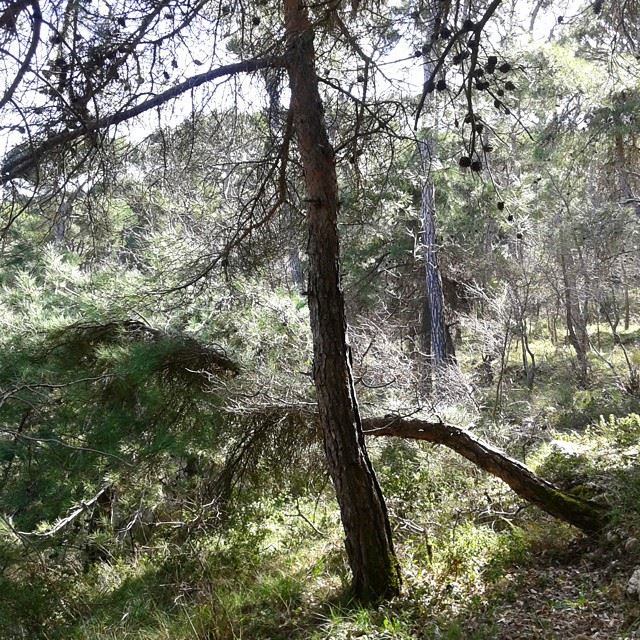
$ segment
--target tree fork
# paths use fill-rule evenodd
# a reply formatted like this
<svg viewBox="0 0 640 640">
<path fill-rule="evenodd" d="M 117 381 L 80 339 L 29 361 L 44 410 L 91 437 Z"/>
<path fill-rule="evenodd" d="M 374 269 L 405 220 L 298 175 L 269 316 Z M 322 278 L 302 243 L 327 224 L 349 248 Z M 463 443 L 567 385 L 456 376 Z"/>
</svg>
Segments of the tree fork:
<svg viewBox="0 0 640 640">
<path fill-rule="evenodd" d="M 399 566 L 393 547 L 391 529 L 384 499 L 366 450 L 350 367 L 343 293 L 340 278 L 337 219 L 339 206 L 335 156 L 328 137 L 315 67 L 314 32 L 301 0 L 284 0 L 285 26 L 287 42 L 286 64 L 291 88 L 291 104 L 299 151 L 304 169 L 308 208 L 309 304 L 314 350 L 314 381 L 328 467 L 335 489 L 345 533 L 345 543 L 352 574 L 352 586 L 355 597 L 367 603 L 398 595 L 401 580 Z"/>
<path fill-rule="evenodd" d="M 608 519 L 606 506 L 564 492 L 551 483 L 538 477 L 523 464 L 490 445 L 480 440 L 462 428 L 442 423 L 396 417 L 363 419 L 364 434 L 371 436 L 392 436 L 426 441 L 447 446 L 489 473 L 500 478 L 514 490 L 519 496 L 553 516 L 575 526 L 588 533 L 594 533 L 602 529 Z"/>
</svg>

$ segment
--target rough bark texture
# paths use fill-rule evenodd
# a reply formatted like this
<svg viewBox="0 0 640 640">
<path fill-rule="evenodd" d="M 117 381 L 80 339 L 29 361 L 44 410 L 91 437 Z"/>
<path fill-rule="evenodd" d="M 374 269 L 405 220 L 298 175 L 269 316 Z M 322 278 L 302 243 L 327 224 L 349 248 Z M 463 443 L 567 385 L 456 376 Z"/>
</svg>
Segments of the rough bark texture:
<svg viewBox="0 0 640 640">
<path fill-rule="evenodd" d="M 426 276 L 427 310 L 430 315 L 430 351 L 433 364 L 437 366 L 445 364 L 451 357 L 448 348 L 444 311 L 444 300 L 441 277 L 438 262 L 436 238 L 435 207 L 435 190 L 429 169 L 426 167 L 427 174 L 422 190 L 421 208 L 423 229 L 423 239 Z M 423 166 L 427 166 L 431 162 L 424 157 L 425 152 L 423 148 Z M 421 143 L 421 148 L 428 145 Z"/>
<path fill-rule="evenodd" d="M 604 506 L 577 497 L 562 491 L 552 484 L 538 477 L 524 465 L 488 444 L 483 442 L 461 428 L 441 423 L 433 423 L 415 419 L 389 418 L 369 418 L 362 422 L 366 435 L 379 436 L 394 436 L 422 440 L 447 446 L 486 471 L 500 478 L 520 496 L 555 517 L 565 521 L 589 533 L 599 531 L 606 524 L 607 512 Z"/>
<path fill-rule="evenodd" d="M 285 25 L 288 45 L 287 66 L 291 89 L 291 102 L 299 150 L 304 169 L 308 208 L 309 244 L 309 308 L 314 347 L 314 376 L 320 420 L 329 470 L 336 492 L 346 539 L 346 547 L 353 578 L 354 595 L 365 602 L 397 595 L 400 587 L 400 573 L 392 542 L 391 530 L 383 496 L 367 454 L 353 385 L 346 334 L 344 300 L 340 280 L 337 220 L 339 205 L 334 153 L 328 138 L 315 68 L 314 35 L 306 10 L 300 0 L 285 0 Z"/>
<path fill-rule="evenodd" d="M 452 349 L 453 343 L 447 341 L 447 334 L 444 311 L 444 299 L 442 281 L 438 260 L 437 247 L 435 196 L 435 188 L 432 176 L 432 165 L 436 148 L 435 137 L 429 133 L 418 144 L 418 150 L 420 155 L 424 176 L 421 197 L 421 214 L 423 230 L 422 239 L 424 251 L 427 305 L 425 310 L 430 316 L 430 355 L 433 365 L 440 366 L 444 364 L 449 360 L 454 360 L 454 355 Z M 435 66 L 428 53 L 424 60 L 424 71 L 425 83 L 432 76 Z M 437 15 L 435 9 L 432 14 Z"/>
</svg>

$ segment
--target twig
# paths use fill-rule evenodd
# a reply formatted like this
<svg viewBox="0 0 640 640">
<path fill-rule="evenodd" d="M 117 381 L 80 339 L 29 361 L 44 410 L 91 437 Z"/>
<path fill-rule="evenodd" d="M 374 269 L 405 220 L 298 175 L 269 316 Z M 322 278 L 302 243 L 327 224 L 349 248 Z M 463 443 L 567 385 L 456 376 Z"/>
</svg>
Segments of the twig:
<svg viewBox="0 0 640 640">
<path fill-rule="evenodd" d="M 79 503 L 81 504 L 76 506 L 70 514 L 65 518 L 61 520 L 54 526 L 50 529 L 44 532 L 32 532 L 16 531 L 21 536 L 28 537 L 37 537 L 39 538 L 52 537 L 77 519 L 82 514 L 96 505 L 101 497 L 111 488 L 111 485 L 106 485 L 92 498 L 88 501 Z"/>
</svg>

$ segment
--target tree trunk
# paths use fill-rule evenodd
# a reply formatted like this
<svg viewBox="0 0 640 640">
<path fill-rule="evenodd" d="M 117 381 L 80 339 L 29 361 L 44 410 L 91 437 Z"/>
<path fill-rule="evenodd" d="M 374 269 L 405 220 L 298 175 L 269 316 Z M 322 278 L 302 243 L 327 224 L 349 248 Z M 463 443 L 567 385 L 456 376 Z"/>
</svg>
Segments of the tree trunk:
<svg viewBox="0 0 640 640">
<path fill-rule="evenodd" d="M 292 282 L 292 283 L 299 293 L 302 293 L 306 291 L 303 266 L 300 256 L 300 252 L 297 246 L 292 243 L 288 252 L 288 269 Z"/>
<path fill-rule="evenodd" d="M 440 366 L 453 358 L 448 348 L 447 334 L 444 313 L 444 300 L 441 276 L 438 261 L 435 216 L 435 189 L 430 174 L 430 155 L 432 144 L 421 141 L 420 145 L 423 168 L 426 174 L 425 181 L 422 189 L 421 210 L 423 229 L 423 238 L 426 284 L 426 293 L 428 302 L 426 311 L 430 314 L 430 354 L 433 365 Z"/>
<path fill-rule="evenodd" d="M 309 306 L 314 348 L 314 376 L 320 421 L 329 470 L 336 492 L 346 539 L 345 543 L 352 574 L 354 595 L 365 602 L 398 595 L 400 587 L 400 571 L 393 547 L 391 531 L 384 499 L 367 454 L 353 383 L 346 334 L 344 299 L 340 280 L 337 220 L 339 205 L 334 153 L 328 138 L 315 68 L 314 33 L 301 0 L 284 0 L 287 47 L 287 66 L 291 90 L 291 103 L 299 150 L 304 170 L 308 207 L 309 245 Z"/>
<path fill-rule="evenodd" d="M 432 394 L 433 385 L 431 352 L 431 309 L 428 295 L 425 290 L 424 303 L 422 307 L 421 324 L 421 340 L 422 352 L 425 356 L 420 358 L 420 373 L 421 389 L 426 398 Z"/>
<path fill-rule="evenodd" d="M 563 282 L 565 303 L 566 321 L 569 340 L 576 353 L 580 374 L 580 383 L 585 384 L 588 378 L 588 361 L 587 357 L 589 346 L 589 341 L 584 313 L 581 309 L 578 297 L 573 260 L 569 250 L 563 244 L 560 250 L 560 260 Z"/>
<path fill-rule="evenodd" d="M 293 124 L 290 112 L 283 108 L 281 102 L 282 80 L 279 69 L 267 68 L 262 70 L 261 74 L 264 80 L 268 101 L 268 105 L 266 115 L 270 134 L 265 150 L 264 156 L 268 157 L 284 151 L 278 149 L 275 142 L 278 138 L 279 129 L 283 126 L 283 137 L 287 140 Z M 297 292 L 301 294 L 306 294 L 306 282 L 300 254 L 300 246 L 294 231 L 297 213 L 287 200 L 281 206 L 281 217 L 289 232 L 285 231 L 284 235 L 288 243 L 285 267 L 288 281 Z M 286 187 L 278 186 L 283 192 Z"/>
<path fill-rule="evenodd" d="M 435 188 L 432 176 L 433 162 L 436 150 L 435 132 L 426 134 L 417 144 L 424 177 L 421 195 L 422 240 L 424 249 L 426 292 L 427 301 L 426 312 L 430 314 L 430 354 L 432 364 L 437 367 L 455 359 L 452 340 L 447 340 L 443 287 L 438 261 L 436 223 Z M 425 83 L 430 80 L 435 68 L 430 47 L 424 52 L 423 63 L 423 70 Z M 432 2 L 428 6 L 429 14 L 428 23 L 439 24 L 440 18 L 436 2 Z"/>
<path fill-rule="evenodd" d="M 623 285 L 624 295 L 624 327 L 625 331 L 629 329 L 630 325 L 630 308 L 629 285 L 625 265 L 625 261 L 624 257 L 621 257 L 620 261 Z"/>
<path fill-rule="evenodd" d="M 527 323 L 524 319 L 520 324 L 521 336 L 520 334 L 523 365 L 524 373 L 527 386 L 532 391 L 536 373 L 536 366 L 535 355 L 531 350 L 528 338 Z"/>
<path fill-rule="evenodd" d="M 508 315 L 505 322 L 505 332 L 502 344 L 500 358 L 500 367 L 498 379 L 496 386 L 495 398 L 494 402 L 493 413 L 494 418 L 496 417 L 501 406 L 503 387 L 503 383 L 506 369 L 506 365 L 511 346 L 512 336 L 511 328 L 512 310 L 513 309 L 509 308 Z"/>
<path fill-rule="evenodd" d="M 582 499 L 562 491 L 550 483 L 538 477 L 524 465 L 488 444 L 483 442 L 461 428 L 441 423 L 433 423 L 415 419 L 389 418 L 369 418 L 363 421 L 366 435 L 379 436 L 394 436 L 422 440 L 447 446 L 488 472 L 500 478 L 520 496 L 553 516 L 569 523 L 587 532 L 595 532 L 601 529 L 606 522 L 607 516 L 605 507 L 596 503 Z"/>
</svg>

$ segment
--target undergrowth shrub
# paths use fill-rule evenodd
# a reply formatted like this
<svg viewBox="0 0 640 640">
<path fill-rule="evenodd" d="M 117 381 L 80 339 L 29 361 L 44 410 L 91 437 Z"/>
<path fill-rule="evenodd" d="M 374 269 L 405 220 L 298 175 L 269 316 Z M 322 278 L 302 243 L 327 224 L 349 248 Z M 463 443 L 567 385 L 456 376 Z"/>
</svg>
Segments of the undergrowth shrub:
<svg viewBox="0 0 640 640">
<path fill-rule="evenodd" d="M 584 497 L 596 499 L 608 503 L 617 517 L 627 520 L 630 526 L 637 527 L 640 523 L 640 473 L 638 469 L 638 458 L 640 454 L 640 416 L 634 412 L 622 417 L 609 415 L 607 419 L 603 416 L 582 432 L 564 433 L 542 446 L 535 456 L 533 462 L 537 472 Z"/>
</svg>

